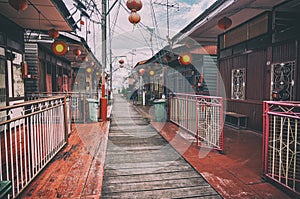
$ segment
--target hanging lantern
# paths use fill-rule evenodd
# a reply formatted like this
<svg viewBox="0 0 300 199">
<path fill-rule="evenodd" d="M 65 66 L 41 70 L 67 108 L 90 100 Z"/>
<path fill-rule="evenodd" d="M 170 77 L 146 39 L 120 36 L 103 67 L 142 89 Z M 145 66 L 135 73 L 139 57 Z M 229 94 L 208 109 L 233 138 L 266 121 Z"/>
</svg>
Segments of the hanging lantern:
<svg viewBox="0 0 300 199">
<path fill-rule="evenodd" d="M 134 25 L 140 22 L 141 18 L 139 14 L 137 12 L 133 11 L 134 12 L 130 12 L 132 13 L 130 14 L 128 19 L 130 20 L 128 21 Z"/>
<path fill-rule="evenodd" d="M 152 76 L 156 73 L 152 70 L 149 72 L 150 76 Z"/>
<path fill-rule="evenodd" d="M 145 72 L 145 68 L 144 70 L 143 68 L 139 70 L 139 72 L 142 76 Z"/>
<path fill-rule="evenodd" d="M 91 73 L 92 71 L 91 67 L 87 67 L 86 70 L 87 73 Z"/>
<path fill-rule="evenodd" d="M 88 60 L 88 57 L 84 56 L 83 58 L 82 56 L 82 61 L 85 62 L 89 61 Z"/>
<path fill-rule="evenodd" d="M 99 76 L 101 74 L 98 72 L 96 72 L 96 76 Z"/>
<path fill-rule="evenodd" d="M 122 59 L 120 59 L 119 62 L 120 64 L 124 64 L 124 60 Z"/>
<path fill-rule="evenodd" d="M 8 2 L 10 6 L 11 6 L 18 11 L 22 11 L 26 10 L 28 6 L 28 2 L 25 0 L 9 0 Z"/>
<path fill-rule="evenodd" d="M 53 28 L 49 30 L 48 33 L 49 37 L 53 38 L 54 39 L 59 37 L 59 33 L 58 30 L 57 30 Z"/>
<path fill-rule="evenodd" d="M 68 47 L 66 43 L 62 41 L 55 41 L 52 45 L 52 51 L 57 55 L 61 56 L 65 54 L 68 50 Z"/>
<path fill-rule="evenodd" d="M 82 20 L 80 20 L 80 25 L 85 25 L 85 22 Z"/>
<path fill-rule="evenodd" d="M 187 54 L 184 54 L 178 57 L 179 62 L 183 65 L 187 65 L 191 64 L 192 60 L 192 59 L 191 55 Z"/>
<path fill-rule="evenodd" d="M 81 55 L 81 53 L 80 49 L 76 48 L 78 49 L 74 49 L 73 52 L 73 54 L 77 57 Z"/>
<path fill-rule="evenodd" d="M 171 56 L 169 54 L 165 55 L 165 57 L 163 59 L 164 62 L 166 63 L 170 61 L 171 60 Z"/>
<path fill-rule="evenodd" d="M 223 30 L 225 31 L 227 29 L 232 25 L 232 20 L 231 19 L 227 17 L 224 17 L 218 21 L 218 27 Z"/>
<path fill-rule="evenodd" d="M 141 0 L 127 0 L 126 5 L 128 9 L 132 11 L 133 9 L 137 11 L 138 11 L 142 8 L 142 4 Z"/>
</svg>

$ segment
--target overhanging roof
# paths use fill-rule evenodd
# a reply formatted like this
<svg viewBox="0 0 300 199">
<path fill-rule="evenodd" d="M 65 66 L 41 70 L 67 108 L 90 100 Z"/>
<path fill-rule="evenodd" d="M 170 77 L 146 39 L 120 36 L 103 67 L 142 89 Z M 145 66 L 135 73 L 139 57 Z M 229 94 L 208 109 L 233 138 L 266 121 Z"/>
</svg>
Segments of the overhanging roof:
<svg viewBox="0 0 300 199">
<path fill-rule="evenodd" d="M 217 36 L 224 32 L 217 25 L 218 21 L 225 16 L 230 18 L 232 21 L 232 25 L 229 29 L 237 26 L 258 15 L 266 11 L 270 11 L 276 6 L 289 0 L 218 0 L 187 26 L 171 39 L 176 43 L 177 43 L 188 37 L 190 37 L 202 45 L 213 45 L 217 43 Z"/>
<path fill-rule="evenodd" d="M 29 0 L 29 4 L 27 9 L 19 12 L 9 5 L 8 0 L 0 0 L 0 13 L 18 25 L 25 29 L 40 30 L 48 30 L 52 28 L 62 31 L 74 31 L 76 27 L 73 26 L 75 23 L 74 19 L 69 17 L 71 15 L 62 0 Z"/>
</svg>

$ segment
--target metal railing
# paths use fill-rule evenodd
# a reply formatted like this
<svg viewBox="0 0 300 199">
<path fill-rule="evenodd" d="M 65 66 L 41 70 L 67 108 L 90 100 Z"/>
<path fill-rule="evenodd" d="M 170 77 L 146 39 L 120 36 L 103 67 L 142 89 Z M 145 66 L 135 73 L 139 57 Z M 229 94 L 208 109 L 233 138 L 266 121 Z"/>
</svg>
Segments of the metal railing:
<svg viewBox="0 0 300 199">
<path fill-rule="evenodd" d="M 71 118 L 70 122 L 77 123 L 86 123 L 89 117 L 88 104 L 87 98 L 88 99 L 90 98 L 95 99 L 99 99 L 101 95 L 101 93 L 95 92 L 41 92 L 37 93 L 31 93 L 31 94 L 27 96 L 27 100 L 40 99 L 46 98 L 50 96 L 65 95 L 67 95 L 70 99 L 70 110 Z"/>
<path fill-rule="evenodd" d="M 0 180 L 11 181 L 12 183 L 12 190 L 8 198 L 13 198 L 17 197 L 48 163 L 62 148 L 67 143 L 68 135 L 70 129 L 68 120 L 70 120 L 69 110 L 68 109 L 70 101 L 66 96 L 57 96 L 38 100 L 30 101 L 15 105 L 0 108 L 1 117 L 0 124 L 0 148 L 1 152 L 0 163 Z"/>
<path fill-rule="evenodd" d="M 264 101 L 264 119 L 263 123 L 264 127 L 263 136 L 263 173 L 266 178 L 276 183 L 297 195 L 300 196 L 300 102 L 286 102 Z"/>
<path fill-rule="evenodd" d="M 223 151 L 224 147 L 223 124 L 223 103 L 221 97 L 208 96 L 176 93 L 171 95 L 170 100 L 170 121 L 189 131 L 195 136 L 197 144 L 198 146 L 201 139 L 202 146 L 217 149 L 215 150 Z"/>
</svg>

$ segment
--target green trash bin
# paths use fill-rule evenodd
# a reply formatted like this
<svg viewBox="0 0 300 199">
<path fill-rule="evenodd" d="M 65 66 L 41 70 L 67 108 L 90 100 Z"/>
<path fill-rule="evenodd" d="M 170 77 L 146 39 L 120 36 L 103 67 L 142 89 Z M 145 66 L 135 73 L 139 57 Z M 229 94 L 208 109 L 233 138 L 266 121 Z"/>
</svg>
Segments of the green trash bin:
<svg viewBox="0 0 300 199">
<path fill-rule="evenodd" d="M 8 198 L 8 194 L 11 192 L 12 188 L 11 181 L 0 181 L 0 198 L 3 199 Z"/>
<path fill-rule="evenodd" d="M 155 121 L 160 122 L 166 122 L 167 118 L 167 114 L 166 105 L 167 100 L 165 99 L 157 99 L 159 100 L 154 100 L 153 102 L 155 109 Z"/>
<path fill-rule="evenodd" d="M 99 104 L 98 100 L 89 98 L 87 99 L 89 106 L 89 117 L 91 121 L 97 122 L 98 120 L 98 108 Z"/>
</svg>

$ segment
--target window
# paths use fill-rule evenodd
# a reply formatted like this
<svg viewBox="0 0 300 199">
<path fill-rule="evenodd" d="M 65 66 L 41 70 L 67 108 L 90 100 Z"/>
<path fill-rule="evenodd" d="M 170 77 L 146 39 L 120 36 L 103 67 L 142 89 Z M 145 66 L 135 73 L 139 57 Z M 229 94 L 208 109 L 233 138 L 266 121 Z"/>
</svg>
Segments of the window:
<svg viewBox="0 0 300 199">
<path fill-rule="evenodd" d="M 276 100 L 288 101 L 292 101 L 293 99 L 293 92 L 295 71 L 295 61 L 291 61 L 291 62 L 272 64 L 271 89 L 271 99 Z"/>
<path fill-rule="evenodd" d="M 14 96 L 12 97 L 23 97 L 24 95 L 24 83 L 22 77 L 22 73 L 21 66 L 19 65 L 13 65 L 13 89 L 14 87 L 13 94 Z"/>
<path fill-rule="evenodd" d="M 232 79 L 231 98 L 233 99 L 240 100 L 244 100 L 245 98 L 245 77 L 246 77 L 245 73 L 245 69 L 233 69 L 232 72 Z"/>
<path fill-rule="evenodd" d="M 20 97 L 24 97 L 24 81 L 23 81 L 21 65 L 22 59 L 22 54 L 15 52 L 13 52 L 15 56 L 14 60 L 12 62 L 12 89 L 13 87 L 12 97 L 16 98 Z"/>
<path fill-rule="evenodd" d="M 5 69 L 5 61 L 0 59 L 0 107 L 6 106 L 6 86 Z"/>
</svg>

